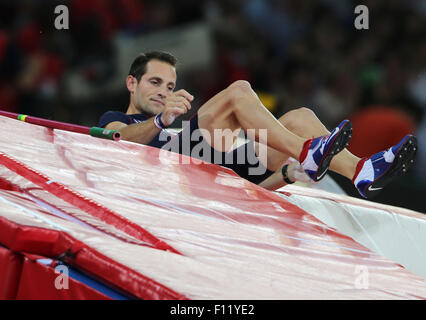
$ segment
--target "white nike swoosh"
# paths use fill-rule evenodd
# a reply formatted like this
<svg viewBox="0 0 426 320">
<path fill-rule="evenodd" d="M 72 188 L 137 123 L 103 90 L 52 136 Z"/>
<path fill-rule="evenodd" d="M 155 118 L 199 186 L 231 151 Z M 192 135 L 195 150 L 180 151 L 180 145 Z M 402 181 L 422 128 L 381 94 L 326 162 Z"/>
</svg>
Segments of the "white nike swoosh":
<svg viewBox="0 0 426 320">
<path fill-rule="evenodd" d="M 327 140 L 327 142 L 331 140 L 340 130 L 340 128 L 338 127 L 336 127 L 334 132 L 332 132 Z"/>
<path fill-rule="evenodd" d="M 324 149 L 326 144 L 323 140 L 322 143 L 322 144 L 320 148 L 320 152 L 323 156 L 324 152 Z"/>
<path fill-rule="evenodd" d="M 316 180 L 318 181 L 319 180 L 326 174 L 327 170 L 325 170 L 319 177 L 318 175 Z"/>
<path fill-rule="evenodd" d="M 336 134 L 340 131 L 340 128 L 338 127 L 337 126 L 334 130 L 329 136 L 325 142 L 324 140 L 320 148 L 321 155 L 322 154 L 324 154 L 324 149 L 326 144 L 333 139 Z"/>
<path fill-rule="evenodd" d="M 376 188 L 372 188 L 371 184 L 368 188 L 369 191 L 374 191 L 382 189 L 383 187 Z"/>
</svg>

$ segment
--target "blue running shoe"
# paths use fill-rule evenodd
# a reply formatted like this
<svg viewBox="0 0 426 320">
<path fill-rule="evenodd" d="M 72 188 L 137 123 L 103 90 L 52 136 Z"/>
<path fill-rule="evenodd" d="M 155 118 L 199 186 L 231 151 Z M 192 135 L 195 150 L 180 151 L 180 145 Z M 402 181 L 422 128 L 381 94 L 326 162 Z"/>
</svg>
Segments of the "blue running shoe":
<svg viewBox="0 0 426 320">
<path fill-rule="evenodd" d="M 356 172 L 352 180 L 359 193 L 365 198 L 372 198 L 378 193 L 392 180 L 396 177 L 405 174 L 414 162 L 415 155 L 417 151 L 417 138 L 412 135 L 406 135 L 398 144 L 384 151 L 375 154 L 368 158 L 361 159 L 357 165 Z"/>
<path fill-rule="evenodd" d="M 333 157 L 345 148 L 346 148 L 349 143 L 352 133 L 352 123 L 348 120 L 343 120 L 329 135 L 311 139 L 306 141 L 300 154 L 299 161 L 307 175 L 314 181 L 318 181 L 322 179 L 326 173 Z"/>
</svg>

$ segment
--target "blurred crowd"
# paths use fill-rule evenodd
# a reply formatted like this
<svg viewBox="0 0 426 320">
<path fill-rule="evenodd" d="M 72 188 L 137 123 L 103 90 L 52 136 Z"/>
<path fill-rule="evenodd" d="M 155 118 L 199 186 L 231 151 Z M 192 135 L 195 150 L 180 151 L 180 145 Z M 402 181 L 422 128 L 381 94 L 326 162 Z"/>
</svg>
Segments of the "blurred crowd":
<svg viewBox="0 0 426 320">
<path fill-rule="evenodd" d="M 312 108 L 327 127 L 331 128 L 345 118 L 353 119 L 354 133 L 351 149 L 358 155 L 364 155 L 398 142 L 407 133 L 417 133 L 422 146 L 416 171 L 426 178 L 426 155 L 421 153 L 426 147 L 426 136 L 426 123 L 426 0 L 361 1 L 369 10 L 369 30 L 359 30 L 354 27 L 356 0 L 231 0 L 215 1 L 183 0 L 170 1 L 158 0 L 48 0 L 42 1 L 23 0 L 19 1 L 2 1 L 0 5 L 0 109 L 63 121 L 95 126 L 99 115 L 111 108 L 126 110 L 129 98 L 124 87 L 120 95 L 99 97 L 81 104 L 91 112 L 76 112 L 75 100 L 70 103 L 63 86 L 70 70 L 78 70 L 89 82 L 101 84 L 117 74 L 113 42 L 118 33 L 133 37 L 190 23 L 203 21 L 211 26 L 215 60 L 211 66 L 184 76 L 184 87 L 197 97 L 198 106 L 233 81 L 240 79 L 248 80 L 271 111 L 278 116 L 293 108 L 304 106 Z M 54 7 L 62 3 L 69 8 L 70 29 L 59 31 L 54 28 Z"/>
</svg>

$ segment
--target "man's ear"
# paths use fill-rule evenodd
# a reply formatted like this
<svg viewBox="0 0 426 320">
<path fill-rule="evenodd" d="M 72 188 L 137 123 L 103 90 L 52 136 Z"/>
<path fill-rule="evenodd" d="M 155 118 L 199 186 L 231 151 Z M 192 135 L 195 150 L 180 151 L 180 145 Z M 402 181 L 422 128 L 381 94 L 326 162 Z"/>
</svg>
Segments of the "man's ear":
<svg viewBox="0 0 426 320">
<path fill-rule="evenodd" d="M 129 74 L 126 78 L 126 85 L 130 93 L 134 93 L 136 89 L 138 83 L 136 78 L 130 75 Z"/>
</svg>

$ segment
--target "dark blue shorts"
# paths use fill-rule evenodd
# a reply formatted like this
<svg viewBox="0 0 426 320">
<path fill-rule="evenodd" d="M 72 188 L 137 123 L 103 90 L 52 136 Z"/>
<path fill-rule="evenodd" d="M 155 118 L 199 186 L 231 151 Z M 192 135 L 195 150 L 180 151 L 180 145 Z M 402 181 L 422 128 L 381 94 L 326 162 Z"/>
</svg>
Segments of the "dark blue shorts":
<svg viewBox="0 0 426 320">
<path fill-rule="evenodd" d="M 168 146 L 163 148 L 173 151 L 212 163 L 218 164 L 231 169 L 240 176 L 256 184 L 258 184 L 274 173 L 264 167 L 259 161 L 256 155 L 254 147 L 254 142 L 250 140 L 247 144 L 239 147 L 230 152 L 220 152 L 211 147 L 209 143 L 204 140 L 203 136 L 199 134 L 198 115 L 196 114 L 177 136 L 170 141 Z"/>
</svg>

